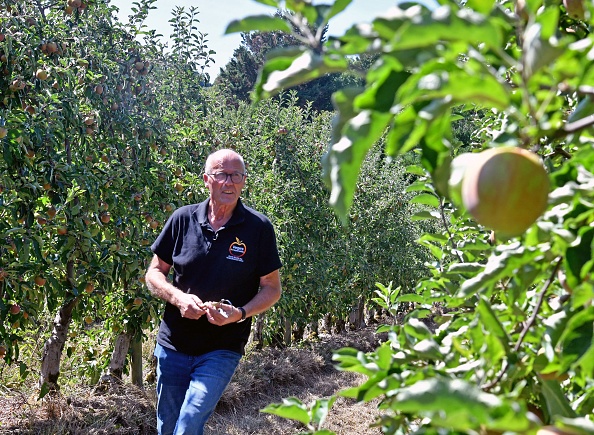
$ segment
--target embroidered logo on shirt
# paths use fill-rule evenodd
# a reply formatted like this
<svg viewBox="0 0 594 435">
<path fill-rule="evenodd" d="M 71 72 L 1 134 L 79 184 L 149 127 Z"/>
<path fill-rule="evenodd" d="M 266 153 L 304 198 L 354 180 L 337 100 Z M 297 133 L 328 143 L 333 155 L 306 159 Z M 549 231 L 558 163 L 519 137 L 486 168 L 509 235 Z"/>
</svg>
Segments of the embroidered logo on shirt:
<svg viewBox="0 0 594 435">
<path fill-rule="evenodd" d="M 236 237 L 236 239 L 229 247 L 229 256 L 227 256 L 227 259 L 244 262 L 242 258 L 245 254 L 247 250 L 246 246 L 240 239 Z"/>
</svg>

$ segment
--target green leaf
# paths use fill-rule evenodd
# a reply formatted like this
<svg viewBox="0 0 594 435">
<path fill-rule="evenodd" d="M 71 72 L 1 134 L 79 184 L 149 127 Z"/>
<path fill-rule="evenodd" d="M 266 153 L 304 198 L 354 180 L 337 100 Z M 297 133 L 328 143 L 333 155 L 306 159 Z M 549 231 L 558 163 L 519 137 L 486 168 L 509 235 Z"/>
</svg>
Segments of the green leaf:
<svg viewBox="0 0 594 435">
<path fill-rule="evenodd" d="M 421 204 L 437 208 L 440 206 L 440 202 L 438 198 L 434 195 L 430 194 L 420 194 L 413 197 L 410 201 L 410 203 L 417 204 Z"/>
<path fill-rule="evenodd" d="M 331 7 L 329 11 L 325 16 L 327 22 L 329 20 L 343 11 L 352 3 L 352 0 L 335 0 Z"/>
<path fill-rule="evenodd" d="M 279 2 L 276 0 L 253 0 L 256 1 L 258 3 L 263 4 L 268 6 L 272 6 L 278 9 L 280 6 L 279 7 Z"/>
<path fill-rule="evenodd" d="M 421 166 L 417 165 L 410 165 L 406 167 L 406 172 L 414 175 L 423 176 L 427 175 L 426 171 Z"/>
<path fill-rule="evenodd" d="M 330 203 L 341 220 L 345 225 L 348 221 L 348 212 L 352 203 L 361 164 L 371 146 L 380 138 L 391 119 L 391 115 L 368 111 L 364 111 L 345 121 L 341 119 L 342 109 L 338 116 L 337 126 L 344 125 L 340 131 L 333 130 L 333 137 L 340 135 L 338 142 L 333 142 L 328 153 L 324 157 L 322 164 L 325 174 L 330 175 L 331 188 Z"/>
<path fill-rule="evenodd" d="M 40 392 L 38 398 L 39 400 L 49 393 L 50 389 L 49 384 L 46 382 L 44 382 L 40 389 Z"/>
<path fill-rule="evenodd" d="M 481 320 L 487 331 L 488 331 L 497 338 L 505 350 L 506 354 L 509 354 L 511 350 L 510 347 L 511 339 L 496 314 L 493 310 L 487 298 L 481 296 L 477 309 Z"/>
<path fill-rule="evenodd" d="M 261 71 L 254 90 L 255 92 L 256 101 L 275 95 L 282 90 L 320 77 L 329 73 L 345 71 L 348 67 L 348 61 L 344 58 L 340 56 L 325 56 L 318 54 L 311 50 L 300 50 L 301 54 L 296 57 L 294 56 L 295 48 L 288 50 L 277 50 L 273 58 L 268 59 Z"/>
<path fill-rule="evenodd" d="M 234 20 L 229 23 L 225 31 L 225 34 L 241 32 L 247 33 L 253 31 L 269 32 L 276 31 L 281 31 L 289 34 L 293 31 L 290 26 L 286 21 L 279 17 L 275 17 L 267 15 L 257 15 L 248 17 L 238 20 Z"/>
<path fill-rule="evenodd" d="M 304 404 L 298 399 L 294 397 L 283 399 L 282 404 L 271 404 L 260 411 L 262 412 L 280 416 L 280 417 L 298 421 L 305 425 L 310 424 L 310 416 Z"/>
<path fill-rule="evenodd" d="M 594 227 L 589 227 L 583 226 L 578 231 L 579 239 L 579 243 L 567 248 L 564 260 L 564 264 L 567 276 L 567 282 L 570 287 L 576 287 L 583 279 L 585 275 L 583 268 L 593 256 Z"/>
<path fill-rule="evenodd" d="M 541 389 L 549 414 L 552 418 L 557 417 L 563 417 L 574 418 L 578 416 L 572 408 L 567 398 L 564 394 L 557 380 L 541 380 Z"/>
<path fill-rule="evenodd" d="M 500 47 L 503 39 L 503 33 L 497 21 L 489 20 L 485 16 L 465 8 L 456 12 L 451 5 L 442 5 L 437 14 L 425 9 L 420 9 L 415 16 L 410 9 L 407 13 L 395 14 L 391 18 L 379 17 L 373 21 L 374 30 L 390 41 L 391 45 L 401 50 L 411 49 L 432 48 L 437 44 L 446 41 L 463 41 L 472 46 L 483 43 L 490 47 Z"/>
<path fill-rule="evenodd" d="M 532 23 L 527 29 L 524 34 L 524 65 L 526 77 L 531 77 L 543 67 L 550 64 L 561 55 L 565 52 L 563 47 L 555 46 L 548 39 L 544 39 L 541 34 L 543 26 L 539 23 Z"/>
<path fill-rule="evenodd" d="M 323 425 L 332 406 L 336 400 L 336 396 L 331 396 L 333 397 L 321 399 L 317 399 L 312 407 L 311 412 L 311 422 L 318 428 Z"/>
<path fill-rule="evenodd" d="M 488 14 L 492 9 L 495 3 L 495 0 L 468 0 L 466 4 L 466 8 L 467 7 L 483 14 Z"/>
<path fill-rule="evenodd" d="M 489 428 L 497 424 L 497 420 L 508 425 L 526 429 L 529 425 L 527 418 L 498 396 L 484 392 L 473 384 L 457 379 L 449 379 L 433 378 L 419 381 L 412 385 L 401 389 L 395 394 L 390 406 L 395 410 L 416 415 L 426 416 L 432 419 L 432 425 L 447 427 L 459 431 L 468 431 L 482 424 L 489 424 Z"/>
<path fill-rule="evenodd" d="M 420 211 L 411 216 L 411 220 L 416 221 L 420 220 L 433 219 L 440 219 L 441 217 L 438 211 Z"/>
</svg>

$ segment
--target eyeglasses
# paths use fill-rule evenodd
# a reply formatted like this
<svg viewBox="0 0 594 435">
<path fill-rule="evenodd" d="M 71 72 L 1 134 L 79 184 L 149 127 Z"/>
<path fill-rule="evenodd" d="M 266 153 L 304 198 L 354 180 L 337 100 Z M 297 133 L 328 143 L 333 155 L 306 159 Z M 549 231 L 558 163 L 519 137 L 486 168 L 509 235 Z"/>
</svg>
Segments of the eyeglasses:
<svg viewBox="0 0 594 435">
<path fill-rule="evenodd" d="M 230 178 L 232 183 L 235 184 L 239 184 L 243 181 L 246 176 L 246 174 L 240 173 L 235 172 L 237 173 L 228 174 L 223 172 L 220 172 L 216 173 L 212 173 L 206 174 L 212 177 L 215 181 L 221 183 L 225 183 Z"/>
</svg>

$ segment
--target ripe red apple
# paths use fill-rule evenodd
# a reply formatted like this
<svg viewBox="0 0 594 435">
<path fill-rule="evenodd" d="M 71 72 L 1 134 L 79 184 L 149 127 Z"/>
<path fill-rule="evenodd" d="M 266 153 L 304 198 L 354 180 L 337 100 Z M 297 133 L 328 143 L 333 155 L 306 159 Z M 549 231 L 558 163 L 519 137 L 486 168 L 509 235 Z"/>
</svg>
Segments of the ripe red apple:
<svg viewBox="0 0 594 435">
<path fill-rule="evenodd" d="M 60 235 L 65 235 L 69 232 L 68 231 L 67 227 L 63 226 L 59 226 L 57 229 L 57 234 Z"/>
<path fill-rule="evenodd" d="M 136 297 L 133 301 L 133 304 L 136 306 L 140 306 L 142 303 L 142 299 L 140 297 Z"/>
<path fill-rule="evenodd" d="M 56 208 L 54 206 L 50 206 L 51 207 L 48 207 L 47 212 L 48 218 L 49 216 L 51 220 L 52 219 L 56 216 L 57 212 Z M 47 188 L 46 190 L 48 190 Z M 51 185 L 50 186 L 51 188 Z"/>
<path fill-rule="evenodd" d="M 491 149 L 481 152 L 471 167 L 466 169 L 462 185 L 462 200 L 465 207 L 478 223 L 496 231 L 498 235 L 510 237 L 521 235 L 531 226 L 546 209 L 547 205 L 550 186 L 548 175 L 539 157 L 530 151 L 515 147 L 502 147 Z"/>
<path fill-rule="evenodd" d="M 109 212 L 106 211 L 100 215 L 100 219 L 102 223 L 106 224 L 110 221 L 111 217 Z"/>
<path fill-rule="evenodd" d="M 34 281 L 37 286 L 44 286 L 46 282 L 46 279 L 43 277 L 39 275 L 34 278 Z"/>
<path fill-rule="evenodd" d="M 14 315 L 16 315 L 20 313 L 21 309 L 21 307 L 17 304 L 12 304 L 10 308 L 10 313 Z"/>
<path fill-rule="evenodd" d="M 85 287 L 85 292 L 88 294 L 92 293 L 94 290 L 94 284 L 92 282 L 88 282 Z"/>
</svg>

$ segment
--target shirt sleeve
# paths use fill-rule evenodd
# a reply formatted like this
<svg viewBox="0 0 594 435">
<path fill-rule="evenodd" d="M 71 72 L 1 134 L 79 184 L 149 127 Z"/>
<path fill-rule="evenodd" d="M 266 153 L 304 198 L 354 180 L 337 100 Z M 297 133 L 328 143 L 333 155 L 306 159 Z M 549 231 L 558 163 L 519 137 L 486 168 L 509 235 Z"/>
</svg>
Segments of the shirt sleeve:
<svg viewBox="0 0 594 435">
<path fill-rule="evenodd" d="M 163 261 L 170 265 L 173 265 L 173 253 L 179 232 L 179 223 L 178 225 L 179 217 L 179 208 L 170 217 L 166 222 L 163 229 L 151 246 L 151 251 Z"/>
<path fill-rule="evenodd" d="M 261 233 L 261 244 L 262 248 L 260 251 L 260 257 L 258 263 L 258 276 L 264 276 L 278 269 L 282 266 L 277 246 L 276 238 L 273 227 L 270 221 L 266 219 L 264 225 L 264 227 Z"/>
</svg>

